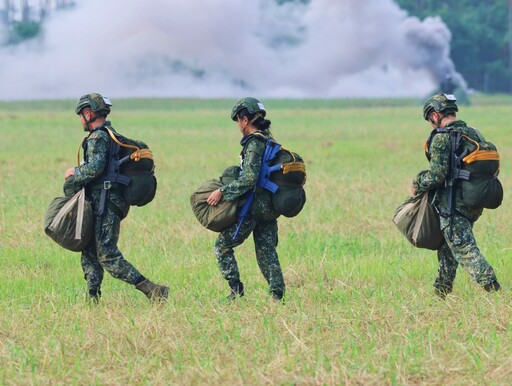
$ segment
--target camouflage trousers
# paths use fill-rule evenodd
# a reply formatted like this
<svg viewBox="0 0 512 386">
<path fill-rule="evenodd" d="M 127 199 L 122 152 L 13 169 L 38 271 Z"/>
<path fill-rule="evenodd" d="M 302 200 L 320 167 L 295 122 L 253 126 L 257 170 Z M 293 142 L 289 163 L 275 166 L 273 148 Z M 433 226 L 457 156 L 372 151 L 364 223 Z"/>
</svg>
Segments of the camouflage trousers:
<svg viewBox="0 0 512 386">
<path fill-rule="evenodd" d="M 438 275 L 435 281 L 434 287 L 446 293 L 450 292 L 452 289 L 459 263 L 482 287 L 497 280 L 494 270 L 486 260 L 480 251 L 477 245 L 472 231 L 473 223 L 465 217 L 455 212 L 452 219 L 452 241 L 449 237 L 450 231 L 449 219 L 441 216 L 440 221 L 445 241 L 437 253 L 439 262 Z"/>
<path fill-rule="evenodd" d="M 101 219 L 95 218 L 95 238 L 82 253 L 81 258 L 81 265 L 84 273 L 84 277 L 87 282 L 89 293 L 99 292 L 105 270 L 114 277 L 122 280 L 130 284 L 135 284 L 141 275 L 135 267 L 125 259 L 117 247 L 119 237 L 121 218 L 108 207 Z"/>
<path fill-rule="evenodd" d="M 250 218 L 246 218 L 243 222 L 239 233 L 235 241 L 233 239 L 238 223 L 233 224 L 219 234 L 215 244 L 215 252 L 219 268 L 222 275 L 225 280 L 229 280 L 240 281 L 240 275 L 236 259 L 235 258 L 233 248 L 243 243 L 249 236 L 252 231 L 254 242 L 257 262 L 260 270 L 269 285 L 269 292 L 285 294 L 285 287 L 284 280 L 276 249 L 278 242 L 278 231 L 277 220 L 263 221 L 255 221 Z"/>
</svg>

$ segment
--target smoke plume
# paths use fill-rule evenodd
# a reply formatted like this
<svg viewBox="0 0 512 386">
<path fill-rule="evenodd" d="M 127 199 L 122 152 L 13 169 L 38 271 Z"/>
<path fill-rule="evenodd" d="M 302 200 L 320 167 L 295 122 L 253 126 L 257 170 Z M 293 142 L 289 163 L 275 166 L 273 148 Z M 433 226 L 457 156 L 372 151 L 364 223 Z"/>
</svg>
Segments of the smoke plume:
<svg viewBox="0 0 512 386">
<path fill-rule="evenodd" d="M 323 97 L 387 97 L 424 96 L 448 76 L 463 86 L 465 81 L 456 71 L 449 55 L 450 32 L 440 18 L 428 18 L 423 21 L 409 16 L 391 0 L 311 0 L 308 4 L 290 3 L 279 5 L 273 0 L 242 1 L 238 0 L 173 0 L 134 1 L 114 0 L 80 0 L 74 9 L 53 14 L 45 23 L 43 33 L 37 38 L 19 45 L 0 47 L 0 100 L 23 99 L 74 98 L 88 92 L 96 91 L 112 97 L 152 96 L 199 97 L 236 97 L 250 95 L 261 97 Z"/>
</svg>

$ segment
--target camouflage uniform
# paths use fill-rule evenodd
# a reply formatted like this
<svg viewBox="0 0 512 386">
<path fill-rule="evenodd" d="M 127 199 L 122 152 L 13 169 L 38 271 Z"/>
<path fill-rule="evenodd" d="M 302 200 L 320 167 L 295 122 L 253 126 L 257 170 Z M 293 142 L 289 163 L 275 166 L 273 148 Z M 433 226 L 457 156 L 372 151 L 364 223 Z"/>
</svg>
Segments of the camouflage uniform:
<svg viewBox="0 0 512 386">
<path fill-rule="evenodd" d="M 85 279 L 88 285 L 89 293 L 94 296 L 98 293 L 103 279 L 104 269 L 114 277 L 131 284 L 139 283 L 142 276 L 137 269 L 125 259 L 117 247 L 121 220 L 127 215 L 129 208 L 120 190 L 114 188 L 109 191 L 104 214 L 95 218 L 95 239 L 81 254 L 81 263 Z M 100 127 L 107 127 L 113 130 L 109 121 L 94 129 L 84 141 L 84 161 L 81 166 L 75 168 L 75 184 L 86 187 L 87 196 L 91 199 L 94 212 L 97 213 L 100 206 L 101 189 L 93 186 L 95 182 L 104 175 L 104 171 L 108 161 L 110 145 L 110 136 Z"/>
<path fill-rule="evenodd" d="M 252 232 L 254 241 L 257 261 L 261 272 L 269 285 L 269 292 L 277 298 L 282 298 L 285 292 L 285 286 L 283 276 L 276 249 L 278 242 L 278 232 L 277 219 L 278 215 L 273 209 L 271 202 L 271 193 L 263 189 L 257 188 L 250 216 L 244 219 L 237 238 L 232 240 L 239 222 L 232 225 L 220 233 L 215 244 L 215 252 L 220 270 L 224 279 L 234 282 L 240 282 L 240 276 L 236 260 L 234 255 L 233 248 L 243 243 Z M 241 142 L 243 149 L 241 153 L 241 172 L 239 178 L 220 189 L 225 200 L 230 201 L 237 199 L 255 188 L 265 149 L 265 141 L 259 136 L 252 134 L 243 138 Z M 270 138 L 270 132 L 258 131 L 258 133 Z"/>
<path fill-rule="evenodd" d="M 473 278 L 481 285 L 485 287 L 497 281 L 495 273 L 478 248 L 472 230 L 473 224 L 483 212 L 483 208 L 471 208 L 464 204 L 462 197 L 461 189 L 456 189 L 455 210 L 452 219 L 452 241 L 449 237 L 450 220 L 448 216 L 448 205 L 449 189 L 444 182 L 450 166 L 450 139 L 448 133 L 439 133 L 434 136 L 430 145 L 430 169 L 422 171 L 413 179 L 413 185 L 418 194 L 431 190 L 436 190 L 434 202 L 439 212 L 441 228 L 445 238 L 445 242 L 438 251 L 439 268 L 434 287 L 442 293 L 448 293 L 452 290 L 457 268 L 459 264 L 470 273 Z M 475 130 L 469 127 L 461 119 L 447 123 L 443 128 L 459 130 L 472 139 L 479 140 Z"/>
</svg>

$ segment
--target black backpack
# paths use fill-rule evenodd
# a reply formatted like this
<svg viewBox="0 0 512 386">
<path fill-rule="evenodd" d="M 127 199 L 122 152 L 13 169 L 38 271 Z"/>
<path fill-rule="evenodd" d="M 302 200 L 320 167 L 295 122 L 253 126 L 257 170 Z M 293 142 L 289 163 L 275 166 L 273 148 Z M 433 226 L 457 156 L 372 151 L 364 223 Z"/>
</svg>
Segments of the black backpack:
<svg viewBox="0 0 512 386">
<path fill-rule="evenodd" d="M 434 136 L 439 133 L 447 133 L 450 135 L 451 155 L 449 178 L 458 183 L 462 193 L 463 202 L 469 207 L 480 208 L 495 209 L 501 205 L 503 197 L 503 188 L 501 183 L 498 178 L 500 163 L 500 158 L 496 146 L 492 143 L 486 140 L 478 130 L 473 129 L 478 140 L 474 140 L 459 130 L 448 128 L 439 128 L 432 131 L 425 147 L 426 156 L 430 161 L 430 144 Z"/>
<path fill-rule="evenodd" d="M 265 141 L 266 145 L 261 167 L 258 178 L 257 186 L 272 192 L 272 204 L 276 212 L 286 217 L 294 217 L 301 211 L 306 201 L 306 194 L 303 187 L 306 181 L 306 173 L 304 161 L 301 156 L 296 153 L 291 151 L 273 140 L 258 133 L 253 133 Z"/>
<path fill-rule="evenodd" d="M 272 193 L 272 205 L 277 212 L 286 217 L 294 217 L 301 211 L 306 201 L 306 194 L 303 187 L 306 181 L 306 174 L 304 161 L 301 156 L 268 139 L 266 145 L 270 150 L 270 158 L 275 151 L 275 156 L 267 160 L 264 156 L 259 182 L 263 182 L 263 186 L 267 185 L 271 182 L 277 185 L 278 189 Z M 264 182 L 266 178 L 268 181 Z"/>
<path fill-rule="evenodd" d="M 95 215 L 102 216 L 107 205 L 107 199 L 109 195 L 110 189 L 117 189 L 121 190 L 126 203 L 130 205 L 143 206 L 152 201 L 156 194 L 157 182 L 154 172 L 155 167 L 152 152 L 144 142 L 137 140 L 130 139 L 119 134 L 110 128 L 105 126 L 98 128 L 108 133 L 111 139 L 110 144 L 107 164 L 103 176 L 94 181 L 89 188 L 93 190 L 97 190 L 101 189 L 101 194 L 100 205 Z M 127 214 L 121 213 L 115 208 L 109 205 L 110 208 L 115 211 L 122 217 Z M 86 137 L 82 143 L 82 146 L 86 152 L 85 143 Z M 78 153 L 78 162 L 80 162 L 80 147 Z"/>
<path fill-rule="evenodd" d="M 137 206 L 144 206 L 153 200 L 156 194 L 157 182 L 154 172 L 155 167 L 152 152 L 146 144 L 139 140 L 134 140 L 115 133 L 109 127 L 103 127 L 108 133 L 112 139 L 111 144 L 109 161 L 103 183 L 116 183 L 121 185 L 125 201 L 130 205 Z"/>
</svg>

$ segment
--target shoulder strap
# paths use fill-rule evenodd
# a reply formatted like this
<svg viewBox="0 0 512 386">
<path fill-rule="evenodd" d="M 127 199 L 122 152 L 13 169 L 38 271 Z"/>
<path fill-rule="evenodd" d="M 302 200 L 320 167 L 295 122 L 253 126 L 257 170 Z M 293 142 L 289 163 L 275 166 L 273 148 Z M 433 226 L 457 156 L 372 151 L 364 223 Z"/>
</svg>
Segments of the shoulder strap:
<svg viewBox="0 0 512 386">
<path fill-rule="evenodd" d="M 126 144 L 119 140 L 111 129 L 105 126 L 100 128 L 104 129 L 109 135 L 114 142 L 121 147 L 125 147 L 134 151 L 130 154 L 130 159 L 135 160 L 133 161 L 138 161 L 143 158 L 146 159 L 153 159 L 152 151 L 149 149 L 140 149 L 138 146 Z"/>
<path fill-rule="evenodd" d="M 445 128 L 437 128 L 433 130 L 432 130 L 429 136 L 424 145 L 424 149 L 425 155 L 428 161 L 430 161 L 431 157 L 430 156 L 430 147 L 434 137 L 438 134 L 443 133 L 449 133 L 450 130 Z"/>
<path fill-rule="evenodd" d="M 85 153 L 86 145 L 85 140 L 87 139 L 88 135 L 84 137 L 80 143 L 79 148 L 78 146 L 77 157 L 77 166 L 80 166 L 80 153 L 81 149 L 84 149 L 84 155 L 85 157 Z"/>
</svg>

